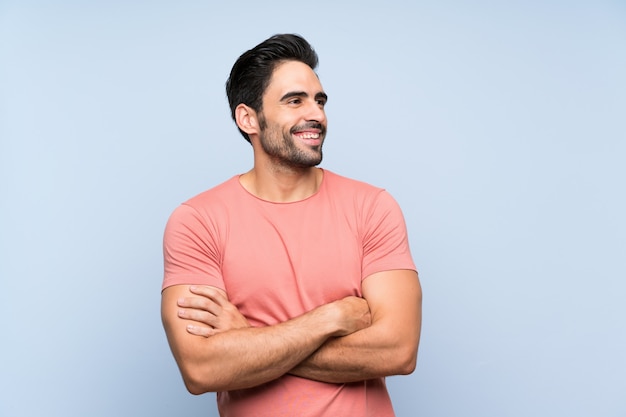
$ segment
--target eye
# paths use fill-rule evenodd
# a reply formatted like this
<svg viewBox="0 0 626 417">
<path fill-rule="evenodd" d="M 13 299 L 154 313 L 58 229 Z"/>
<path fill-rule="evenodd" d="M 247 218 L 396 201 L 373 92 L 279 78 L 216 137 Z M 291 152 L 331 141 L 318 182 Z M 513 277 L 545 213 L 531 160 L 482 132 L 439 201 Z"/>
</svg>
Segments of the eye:
<svg viewBox="0 0 626 417">
<path fill-rule="evenodd" d="M 324 108 L 327 103 L 328 99 L 328 96 L 324 93 L 318 93 L 317 95 L 316 93 L 315 99 L 316 103 L 322 108 Z"/>
<path fill-rule="evenodd" d="M 291 105 L 298 105 L 302 103 L 302 100 L 300 99 L 301 98 L 295 97 L 291 99 L 286 102 Z"/>
</svg>

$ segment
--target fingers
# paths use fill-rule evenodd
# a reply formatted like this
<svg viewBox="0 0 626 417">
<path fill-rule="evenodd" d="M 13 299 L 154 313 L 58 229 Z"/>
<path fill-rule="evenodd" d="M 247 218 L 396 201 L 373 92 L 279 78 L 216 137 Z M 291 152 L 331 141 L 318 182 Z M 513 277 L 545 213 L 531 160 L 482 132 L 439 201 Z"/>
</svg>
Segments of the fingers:
<svg viewBox="0 0 626 417">
<path fill-rule="evenodd" d="M 371 325 L 372 321 L 371 313 L 367 301 L 361 297 L 350 296 L 338 301 L 338 305 L 340 308 L 339 324 L 342 329 L 338 335 L 343 336 L 368 327 Z"/>
<path fill-rule="evenodd" d="M 215 327 L 218 323 L 218 319 L 217 315 L 208 311 L 201 309 L 191 307 L 189 308 L 182 308 L 178 310 L 178 317 L 188 320 L 194 321 L 211 327 Z"/>
<path fill-rule="evenodd" d="M 182 297 L 177 300 L 177 303 L 180 308 L 178 311 L 178 316 L 183 319 L 195 321 L 211 327 L 215 327 L 217 318 L 221 311 L 221 307 L 220 303 L 223 302 L 224 297 L 219 290 L 213 287 L 203 286 L 190 286 L 189 291 L 194 295 L 190 297 Z M 201 327 L 191 323 L 192 328 L 190 333 L 205 336 L 212 330 L 205 327 Z"/>
<path fill-rule="evenodd" d="M 216 332 L 215 330 L 209 327 L 200 326 L 192 324 L 188 324 L 186 327 L 188 333 L 192 334 L 193 335 L 205 337 L 207 338 L 217 333 Z"/>
<path fill-rule="evenodd" d="M 213 299 L 217 302 L 220 302 L 224 300 L 228 301 L 226 294 L 224 291 L 216 287 L 210 286 L 191 285 L 189 288 L 190 292 L 195 294 L 200 295 Z"/>
<path fill-rule="evenodd" d="M 182 297 L 177 300 L 178 309 L 178 316 L 183 319 L 193 321 L 198 323 L 191 323 L 190 326 L 198 326 L 197 328 L 193 327 L 187 329 L 189 333 L 207 337 L 219 332 L 237 328 L 250 327 L 246 319 L 232 303 L 228 299 L 224 291 L 215 287 L 201 286 L 190 286 L 189 289 L 193 296 L 189 297 Z M 210 327 L 208 330 L 206 326 Z"/>
<path fill-rule="evenodd" d="M 213 287 L 201 286 L 190 286 L 189 288 L 190 292 L 197 296 L 189 297 L 182 297 L 178 299 L 177 303 L 179 307 L 185 308 L 202 310 L 211 313 L 214 315 L 218 315 L 221 309 L 224 304 L 228 303 L 227 299 L 219 289 Z"/>
<path fill-rule="evenodd" d="M 214 303 L 221 306 L 229 302 L 225 292 L 222 290 L 215 287 L 207 286 L 195 286 L 193 285 L 189 287 L 189 291 L 193 294 L 200 296 L 206 299 L 210 300 Z"/>
</svg>

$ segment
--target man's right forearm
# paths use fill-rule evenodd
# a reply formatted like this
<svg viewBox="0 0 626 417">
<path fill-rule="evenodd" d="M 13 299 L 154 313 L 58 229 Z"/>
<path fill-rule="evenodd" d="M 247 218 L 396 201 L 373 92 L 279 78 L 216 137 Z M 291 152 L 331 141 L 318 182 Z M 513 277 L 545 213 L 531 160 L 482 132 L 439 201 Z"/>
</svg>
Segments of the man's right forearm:
<svg viewBox="0 0 626 417">
<path fill-rule="evenodd" d="M 369 317 L 363 307 L 364 301 L 353 297 L 324 305 L 291 320 L 276 325 L 259 328 L 239 328 L 219 333 L 207 338 L 198 337 L 187 333 L 185 321 L 178 317 L 177 299 L 189 293 L 186 288 L 170 287 L 163 292 L 162 310 L 163 320 L 169 342 L 189 392 L 196 394 L 207 392 L 247 388 L 267 382 L 282 376 L 321 346 L 329 337 L 346 335 L 369 325 Z"/>
<path fill-rule="evenodd" d="M 194 394 L 217 391 L 222 391 L 252 387 L 280 377 L 322 345 L 334 331 L 331 327 L 323 325 L 324 315 L 320 311 L 315 311 L 281 324 L 260 328 L 252 327 L 228 331 L 200 340 L 202 344 L 193 350 L 185 349 L 176 357 L 187 387 Z"/>
</svg>

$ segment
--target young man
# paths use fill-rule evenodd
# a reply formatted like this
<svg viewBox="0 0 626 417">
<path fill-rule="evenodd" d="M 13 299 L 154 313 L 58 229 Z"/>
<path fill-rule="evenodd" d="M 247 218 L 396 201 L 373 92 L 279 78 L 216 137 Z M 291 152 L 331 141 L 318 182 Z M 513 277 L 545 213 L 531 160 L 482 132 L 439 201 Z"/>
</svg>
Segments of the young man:
<svg viewBox="0 0 626 417">
<path fill-rule="evenodd" d="M 195 197 L 177 208 L 168 222 L 164 238 L 165 273 L 162 296 L 162 317 L 168 340 L 188 390 L 194 394 L 216 392 L 221 416 L 394 416 L 384 381 L 385 376 L 414 372 L 421 326 L 421 289 L 409 248 L 404 218 L 395 200 L 384 190 L 340 176 L 316 166 L 321 162 L 327 122 L 324 110 L 327 97 L 315 72 L 318 57 L 307 41 L 295 35 L 276 35 L 243 54 L 234 65 L 226 87 L 233 118 L 243 136 L 251 143 L 254 154 L 253 169 Z"/>
</svg>

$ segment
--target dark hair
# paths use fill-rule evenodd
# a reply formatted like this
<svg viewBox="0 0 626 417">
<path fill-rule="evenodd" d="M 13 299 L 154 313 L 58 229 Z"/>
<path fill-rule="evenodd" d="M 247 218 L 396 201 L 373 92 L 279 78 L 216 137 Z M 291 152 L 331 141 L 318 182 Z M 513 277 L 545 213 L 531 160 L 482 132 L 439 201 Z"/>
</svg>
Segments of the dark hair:
<svg viewBox="0 0 626 417">
<path fill-rule="evenodd" d="M 252 108 L 258 112 L 262 111 L 262 101 L 263 95 L 270 81 L 273 72 L 277 65 L 285 61 L 299 61 L 305 63 L 314 70 L 318 63 L 318 56 L 310 44 L 301 36 L 293 34 L 277 34 L 264 41 L 241 55 L 233 66 L 226 84 L 226 91 L 231 111 L 231 116 L 235 121 L 235 108 L 242 103 Z M 251 138 L 239 128 L 240 132 L 249 143 Z"/>
</svg>

